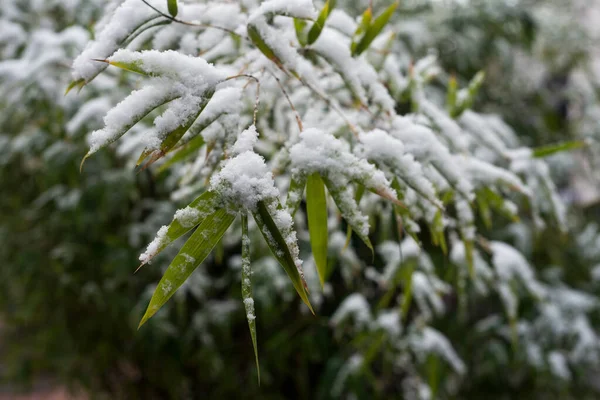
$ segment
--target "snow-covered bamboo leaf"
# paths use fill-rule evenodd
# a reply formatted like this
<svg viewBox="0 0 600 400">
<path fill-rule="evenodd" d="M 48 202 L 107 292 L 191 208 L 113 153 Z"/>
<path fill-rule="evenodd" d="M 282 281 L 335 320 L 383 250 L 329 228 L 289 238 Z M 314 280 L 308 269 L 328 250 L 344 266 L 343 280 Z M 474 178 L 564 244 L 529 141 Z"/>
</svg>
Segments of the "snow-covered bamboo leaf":
<svg viewBox="0 0 600 400">
<path fill-rule="evenodd" d="M 355 199 L 350 187 L 340 187 L 327 178 L 323 177 L 329 193 L 334 200 L 343 217 L 353 230 L 371 251 L 374 255 L 374 250 L 369 238 L 369 227 L 368 218 L 362 214 Z"/>
<path fill-rule="evenodd" d="M 331 11 L 335 6 L 337 0 L 327 0 L 317 19 L 311 27 L 308 33 L 307 42 L 309 45 L 314 43 L 318 38 L 322 30 Z"/>
<path fill-rule="evenodd" d="M 454 118 L 458 118 L 466 110 L 472 107 L 476 96 L 484 81 L 485 77 L 485 72 L 479 71 L 471 80 L 466 88 L 458 92 L 457 99 L 457 106 L 455 106 L 451 115 Z"/>
<path fill-rule="evenodd" d="M 211 191 L 206 191 L 189 204 L 188 206 L 176 212 L 172 221 L 168 226 L 163 226 L 159 231 L 156 237 L 148 246 L 145 252 L 139 258 L 143 265 L 147 263 L 169 245 L 199 224 L 206 217 L 213 214 L 216 208 L 219 206 L 220 200 L 218 193 Z"/>
<path fill-rule="evenodd" d="M 167 0 L 168 10 L 169 14 L 173 17 L 176 17 L 178 13 L 178 7 L 177 0 Z"/>
<path fill-rule="evenodd" d="M 302 200 L 303 195 L 306 184 L 306 177 L 298 175 L 299 176 L 293 176 L 290 180 L 290 185 L 288 191 L 288 195 L 286 201 L 286 207 L 293 218 Z"/>
<path fill-rule="evenodd" d="M 161 87 L 151 86 L 147 86 L 139 90 L 132 92 L 129 96 L 108 112 L 104 118 L 105 127 L 99 130 L 92 132 L 90 139 L 91 144 L 90 149 L 83 159 L 80 165 L 83 165 L 84 161 L 93 154 L 117 140 L 142 119 L 155 109 L 177 98 L 178 94 Z"/>
<path fill-rule="evenodd" d="M 250 253 L 250 239 L 248 233 L 248 215 L 243 212 L 241 216 L 242 234 L 242 248 L 241 252 L 242 262 L 241 274 L 242 298 L 244 305 L 254 351 L 257 370 L 258 380 L 260 385 L 260 371 L 256 333 L 256 317 L 254 304 L 254 300 L 252 296 L 252 269 Z"/>
<path fill-rule="evenodd" d="M 327 260 L 328 249 L 327 204 L 326 199 L 325 186 L 321 178 L 318 173 L 313 173 L 307 178 L 306 195 L 308 226 L 312 253 L 314 258 L 321 286 L 323 286 L 329 274 Z"/>
<path fill-rule="evenodd" d="M 224 208 L 220 208 L 206 217 L 191 236 L 171 263 L 159 283 L 152 297 L 145 313 L 139 325 L 140 327 L 157 312 L 203 261 L 207 257 L 229 227 L 235 218 L 234 214 Z"/>
<path fill-rule="evenodd" d="M 359 55 L 365 51 L 379 34 L 383 29 L 388 22 L 395 11 L 399 4 L 399 0 L 396 0 L 385 10 L 370 23 L 364 34 L 360 40 L 357 44 L 352 50 L 352 55 L 355 56 Z"/>
<path fill-rule="evenodd" d="M 360 202 L 365 192 L 365 188 L 364 186 L 359 184 L 356 191 L 355 196 L 355 200 L 357 204 L 360 204 Z M 352 234 L 352 228 L 349 224 L 347 228 L 346 241 L 344 245 L 344 249 L 345 249 L 350 245 Z"/>
<path fill-rule="evenodd" d="M 256 209 L 253 213 L 254 218 L 270 249 L 290 278 L 294 287 L 302 300 L 314 315 L 314 312 L 310 303 L 306 287 L 306 283 L 298 270 L 298 266 L 291 253 L 287 243 L 270 213 L 266 205 L 263 201 L 258 201 Z"/>
<path fill-rule="evenodd" d="M 249 24 L 247 27 L 248 36 L 255 46 L 270 60 L 277 65 L 280 69 L 284 70 L 283 64 L 279 58 L 276 55 L 273 50 L 269 47 L 265 41 L 261 36 L 260 32 L 256 26 Z"/>
<path fill-rule="evenodd" d="M 92 61 L 96 59 L 105 59 L 111 56 L 115 51 L 128 45 L 131 41 L 142 33 L 155 25 L 157 21 L 169 23 L 170 21 L 149 7 L 140 6 L 139 0 L 125 0 L 114 12 L 108 21 L 97 34 L 94 40 L 90 42 L 79 56 L 73 61 L 73 77 L 74 81 L 82 80 L 87 84 L 106 68 L 108 64 Z M 151 4 L 159 9 L 164 9 L 164 0 L 148 0 Z"/>
<path fill-rule="evenodd" d="M 538 158 L 542 158 L 561 152 L 568 151 L 581 148 L 585 146 L 585 141 L 579 141 L 570 141 L 557 144 L 549 145 L 540 147 L 533 149 L 532 157 Z"/>
<path fill-rule="evenodd" d="M 205 96 L 197 100 L 197 104 L 186 98 L 178 99 L 177 102 L 182 101 L 184 110 L 180 110 L 174 102 L 173 109 L 168 110 L 164 113 L 169 115 L 163 115 L 160 124 L 158 123 L 159 119 L 155 120 L 155 125 L 157 130 L 156 134 L 159 139 L 162 137 L 160 144 L 149 148 L 146 148 L 138 160 L 137 165 L 140 165 L 145 158 L 152 154 L 152 156 L 146 165 L 146 167 L 161 158 L 171 150 L 189 130 L 208 103 L 214 92 L 210 90 Z M 167 120 L 166 124 L 161 122 Z M 189 109 L 190 105 L 193 108 Z"/>
</svg>

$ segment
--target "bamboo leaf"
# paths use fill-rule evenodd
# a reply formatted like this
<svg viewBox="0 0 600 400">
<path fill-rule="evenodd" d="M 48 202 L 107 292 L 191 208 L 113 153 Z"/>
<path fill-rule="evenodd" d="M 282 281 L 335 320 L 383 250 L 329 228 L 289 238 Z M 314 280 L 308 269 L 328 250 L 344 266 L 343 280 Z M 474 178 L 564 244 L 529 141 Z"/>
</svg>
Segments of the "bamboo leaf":
<svg viewBox="0 0 600 400">
<path fill-rule="evenodd" d="M 175 151 L 178 151 L 158 168 L 158 172 L 164 171 L 173 165 L 177 163 L 181 162 L 185 160 L 191 155 L 197 152 L 205 143 L 204 137 L 201 135 L 199 135 L 193 139 L 183 146 L 178 147 Z"/>
<path fill-rule="evenodd" d="M 303 302 L 309 307 L 310 311 L 315 314 L 310 303 L 304 281 L 299 272 L 298 268 L 285 240 L 263 201 L 257 202 L 257 209 L 253 214 L 255 220 L 269 247 L 275 257 L 284 269 L 290 278 L 294 287 L 298 293 Z"/>
<path fill-rule="evenodd" d="M 165 136 L 160 145 L 160 149 L 158 151 L 154 149 L 145 149 L 138 160 L 136 165 L 140 165 L 146 157 L 147 158 L 151 153 L 153 156 L 147 163 L 144 168 L 146 168 L 153 163 L 164 156 L 168 152 L 178 143 L 185 133 L 189 130 L 206 106 L 214 94 L 214 90 L 210 90 L 205 96 L 199 106 L 197 112 L 172 131 Z"/>
<path fill-rule="evenodd" d="M 65 95 L 69 93 L 73 88 L 78 87 L 78 90 L 82 90 L 81 89 L 85 84 L 85 80 L 83 79 L 77 79 L 79 80 L 72 81 L 68 86 L 64 93 Z"/>
<path fill-rule="evenodd" d="M 406 320 L 412 299 L 412 278 L 415 267 L 414 263 L 410 263 L 406 268 L 401 268 L 401 272 L 402 280 L 404 284 L 404 289 L 402 298 L 401 303 L 401 310 L 402 320 Z"/>
<path fill-rule="evenodd" d="M 364 35 L 352 51 L 353 56 L 359 55 L 367 49 L 373 41 L 381 32 L 395 11 L 399 4 L 399 0 L 397 0 L 392 4 L 383 12 L 369 25 L 364 34 Z"/>
<path fill-rule="evenodd" d="M 167 228 L 163 238 L 159 242 L 154 250 L 146 254 L 146 258 L 141 265 L 143 265 L 149 261 L 163 250 L 170 244 L 199 224 L 206 217 L 212 215 L 219 204 L 220 198 L 217 192 L 206 191 L 189 204 L 186 209 L 192 210 L 187 214 L 192 216 L 182 219 L 177 217 L 177 213 Z"/>
<path fill-rule="evenodd" d="M 456 107 L 457 97 L 458 86 L 456 76 L 452 75 L 449 80 L 447 92 L 446 104 L 448 112 L 451 114 Z"/>
<path fill-rule="evenodd" d="M 561 143 L 555 144 L 539 147 L 534 149 L 532 154 L 534 158 L 541 158 L 549 156 L 560 152 L 573 150 L 585 146 L 585 141 L 569 141 Z"/>
<path fill-rule="evenodd" d="M 244 212 L 241 216 L 242 232 L 242 249 L 241 253 L 242 261 L 242 297 L 245 309 L 253 346 L 255 355 L 259 386 L 260 384 L 260 372 L 256 334 L 256 317 L 254 305 L 254 300 L 252 296 L 252 285 L 251 280 L 252 270 L 250 254 L 250 239 L 248 235 L 248 216 Z"/>
<path fill-rule="evenodd" d="M 294 18 L 294 25 L 297 39 L 301 46 L 304 47 L 307 43 L 307 34 L 305 33 L 305 29 L 307 24 L 305 20 L 297 18 Z"/>
<path fill-rule="evenodd" d="M 349 193 L 350 188 L 336 186 L 330 179 L 323 178 L 329 192 L 347 223 L 371 251 L 374 256 L 374 250 L 372 245 L 368 236 L 368 223 L 365 217 L 361 214 L 356 201 L 353 196 Z"/>
<path fill-rule="evenodd" d="M 167 0 L 168 11 L 169 13 L 172 17 L 176 17 L 178 13 L 178 7 L 177 0 Z"/>
<path fill-rule="evenodd" d="M 286 202 L 286 207 L 288 211 L 293 218 L 301 202 L 303 193 L 306 185 L 306 178 L 303 176 L 293 176 L 290 181 L 290 185 Z"/>
<path fill-rule="evenodd" d="M 325 25 L 327 19 L 331 11 L 335 6 L 336 0 L 327 0 L 316 21 L 309 30 L 307 38 L 307 43 L 310 44 L 314 43 L 320 35 Z"/>
<path fill-rule="evenodd" d="M 370 5 L 363 13 L 360 24 L 359 23 L 353 37 L 351 44 L 351 51 L 352 55 L 354 55 L 360 38 L 362 37 L 370 25 L 372 18 L 372 9 Z"/>
<path fill-rule="evenodd" d="M 269 59 L 277 65 L 280 69 L 284 70 L 282 62 L 278 58 L 273 51 L 265 42 L 262 38 L 257 28 L 253 24 L 248 24 L 247 28 L 247 32 L 250 39 L 257 48 Z"/>
<path fill-rule="evenodd" d="M 224 208 L 220 208 L 205 218 L 171 263 L 159 283 L 151 299 L 147 309 L 139 325 L 138 329 L 161 308 L 190 275 L 204 260 L 209 254 L 236 217 Z"/>
<path fill-rule="evenodd" d="M 313 173 L 308 177 L 306 191 L 308 225 L 311 247 L 320 281 L 322 288 L 328 275 L 327 257 L 328 249 L 327 204 L 326 199 L 325 186 L 318 173 Z"/>
</svg>

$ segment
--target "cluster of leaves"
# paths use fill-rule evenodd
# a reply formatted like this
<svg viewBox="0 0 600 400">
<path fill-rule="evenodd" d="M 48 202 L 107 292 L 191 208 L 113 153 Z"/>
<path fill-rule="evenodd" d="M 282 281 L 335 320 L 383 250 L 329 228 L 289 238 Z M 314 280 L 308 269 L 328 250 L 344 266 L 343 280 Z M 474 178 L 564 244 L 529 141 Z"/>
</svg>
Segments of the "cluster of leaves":
<svg viewBox="0 0 600 400">
<path fill-rule="evenodd" d="M 212 385 L 214 395 L 233 395 L 235 390 L 220 382 L 219 376 L 239 374 L 245 348 L 254 348 L 256 364 L 261 351 L 263 394 L 292 380 L 299 398 L 317 392 L 322 399 L 351 395 L 367 398 L 403 395 L 408 398 L 476 397 L 483 392 L 543 390 L 536 397 L 573 387 L 573 395 L 593 390 L 583 370 L 600 366 L 594 316 L 598 300 L 573 289 L 594 290 L 538 271 L 551 264 L 569 260 L 537 256 L 524 238 L 542 238 L 545 233 L 573 230 L 544 158 L 583 145 L 555 137 L 534 149 L 522 147 L 523 139 L 497 116 L 473 111 L 482 97 L 491 110 L 503 110 L 489 99 L 483 81 L 491 76 L 486 64 L 464 71 L 440 54 L 443 65 L 458 75 L 448 75 L 434 56 L 421 53 L 408 27 L 411 19 L 428 22 L 440 10 L 408 10 L 398 2 L 368 6 L 357 21 L 343 10 L 343 1 L 326 1 L 317 13 L 311 1 L 221 2 L 188 3 L 162 0 L 110 1 L 92 39 L 73 64 L 73 88 L 80 88 L 79 97 L 69 93 L 64 102 L 86 99 L 78 115 L 71 108 L 58 124 L 69 119 L 77 133 L 100 127 L 89 136 L 91 148 L 84 159 L 119 139 L 118 152 L 149 176 L 160 174 L 161 191 L 172 190 L 173 203 L 197 197 L 175 213 L 171 224 L 163 226 L 140 259 L 144 265 L 170 245 L 193 230 L 152 291 L 142 324 L 164 306 L 170 309 L 141 330 L 140 339 L 161 332 L 181 355 L 200 342 L 201 349 L 191 352 L 187 362 L 216 372 L 200 379 L 197 371 L 183 389 L 164 383 L 170 396 Z M 491 35 L 493 46 L 509 39 L 531 49 L 535 39 L 531 17 L 515 12 L 522 24 L 526 40 L 487 29 L 487 17 L 504 19 L 508 16 L 482 13 L 473 7 L 462 24 L 448 23 L 450 30 L 470 24 Z M 250 328 L 252 345 L 222 332 L 228 325 L 235 334 L 244 313 Z M 90 163 L 106 150 L 85 162 L 83 179 L 106 174 Z M 223 360 L 218 348 L 233 343 L 242 352 Z M 142 379 L 162 385 L 153 371 L 142 368 Z M 17 51 L 4 57 L 27 62 L 27 52 Z M 292 286 L 308 308 L 296 308 Z M 105 116 L 103 128 L 86 116 Z M 121 210 L 124 220 L 138 208 L 133 203 L 130 210 Z M 148 267 L 126 281 L 139 282 Z M 161 213 L 143 228 L 155 229 Z M 203 303 L 188 308 L 190 296 Z M 422 48 L 440 45 L 435 37 Z M 477 50 L 470 44 L 456 54 Z M 17 124 L 18 138 L 24 137 L 24 128 Z M 293 357 L 300 368 L 285 365 Z M 512 365 L 514 374 L 500 373 Z M 19 90 L 13 96 L 28 98 Z"/>
</svg>

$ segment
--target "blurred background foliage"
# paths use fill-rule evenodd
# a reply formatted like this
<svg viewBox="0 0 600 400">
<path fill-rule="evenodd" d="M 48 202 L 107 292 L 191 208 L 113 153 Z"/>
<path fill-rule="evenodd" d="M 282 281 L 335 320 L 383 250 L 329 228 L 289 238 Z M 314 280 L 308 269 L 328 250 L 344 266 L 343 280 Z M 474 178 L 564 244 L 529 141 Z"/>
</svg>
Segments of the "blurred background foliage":
<svg viewBox="0 0 600 400">
<path fill-rule="evenodd" d="M 428 384 L 442 398 L 481 399 L 591 399 L 600 396 L 599 365 L 572 367 L 570 379 L 557 377 L 550 369 L 532 367 L 522 346 L 536 333 L 517 328 L 517 343 L 480 324 L 503 311 L 497 296 L 470 296 L 461 311 L 455 293 L 443 296 L 446 312 L 428 323 L 447 337 L 468 368 L 468 376 L 459 377 L 438 357 L 431 355 L 417 363 L 419 371 L 404 370 L 412 356 L 381 332 L 361 329 L 355 324 L 336 324 L 330 319 L 344 299 L 359 287 L 372 306 L 402 291 L 379 287 L 365 277 L 367 273 L 340 257 L 316 318 L 299 311 L 299 304 L 279 267 L 257 250 L 255 279 L 262 379 L 259 388 L 239 287 L 239 243 L 229 241 L 193 275 L 190 283 L 146 326 L 137 332 L 137 323 L 172 251 L 134 275 L 138 253 L 182 203 L 170 196 L 175 184 L 168 174 L 134 171 L 128 156 L 118 151 L 105 151 L 88 160 L 81 174 L 78 165 L 87 150 L 86 134 L 99 126 L 108 104 L 85 102 L 98 97 L 121 99 L 118 74 L 96 81 L 77 96 L 62 96 L 69 80 L 69 64 L 82 48 L 93 22 L 101 18 L 104 1 L 3 1 L 0 6 L 0 256 L 0 377 L 4 385 L 25 390 L 45 375 L 76 389 L 82 387 L 93 398 L 257 398 L 272 399 L 295 398 L 419 398 L 419 384 L 404 377 L 425 376 Z M 415 60 L 436 50 L 442 67 L 464 84 L 479 70 L 486 71 L 486 81 L 473 108 L 500 114 L 530 146 L 598 136 L 598 87 L 594 70 L 593 35 L 581 18 L 577 3 L 555 1 L 480 1 L 464 7 L 447 2 L 403 1 L 394 18 L 398 44 Z M 479 229 L 488 238 L 505 240 L 521 250 L 544 279 L 598 296 L 600 283 L 600 243 L 597 171 L 591 146 L 572 155 L 556 155 L 551 169 L 570 208 L 570 232 L 563 236 L 552 226 L 534 234 L 527 223 L 496 222 L 490 230 L 480 220 Z M 424 246 L 440 276 L 451 282 L 454 271 L 447 256 L 424 239 Z M 368 1 L 338 1 L 352 16 L 362 13 Z M 535 320 L 534 305 L 522 303 L 520 312 L 524 319 Z M 93 118 L 76 118 L 84 105 L 98 108 Z M 369 360 L 359 368 L 349 368 L 356 353 Z M 370 254 L 354 243 L 361 261 L 370 265 Z M 600 323 L 597 307 L 589 316 L 596 333 Z M 386 263 L 378 253 L 372 268 L 380 272 Z M 385 225 L 389 216 L 379 214 L 379 226 Z M 417 315 L 413 304 L 408 313 L 409 320 Z M 375 1 L 374 7 L 383 7 L 387 1 Z"/>
</svg>

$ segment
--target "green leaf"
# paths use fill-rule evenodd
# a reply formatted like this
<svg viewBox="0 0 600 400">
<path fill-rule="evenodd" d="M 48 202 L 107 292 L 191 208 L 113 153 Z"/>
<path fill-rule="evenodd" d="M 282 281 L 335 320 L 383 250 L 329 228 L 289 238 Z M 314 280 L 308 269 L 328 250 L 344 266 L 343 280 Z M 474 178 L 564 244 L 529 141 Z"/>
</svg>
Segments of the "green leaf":
<svg viewBox="0 0 600 400">
<path fill-rule="evenodd" d="M 366 50 L 383 29 L 395 11 L 399 4 L 399 0 L 397 0 L 392 4 L 383 12 L 370 24 L 366 30 L 364 35 L 352 51 L 352 56 L 359 55 Z"/>
<path fill-rule="evenodd" d="M 321 178 L 318 173 L 313 173 L 307 178 L 306 196 L 308 224 L 312 253 L 314 258 L 322 288 L 328 275 L 327 257 L 328 251 L 328 233 L 327 218 L 328 220 L 325 186 Z"/>
<path fill-rule="evenodd" d="M 474 243 L 472 240 L 468 240 L 464 239 L 463 241 L 465 249 L 465 255 L 469 273 L 470 277 L 473 278 L 475 277 L 474 258 Z"/>
<path fill-rule="evenodd" d="M 212 215 L 220 202 L 220 198 L 217 192 L 206 191 L 187 206 L 188 207 L 196 211 L 197 217 L 195 218 L 185 220 L 183 226 L 179 219 L 174 218 L 167 228 L 166 234 L 164 238 L 153 253 L 149 255 L 148 259 L 141 264 L 143 265 L 157 255 L 170 244 L 199 224 L 207 215 Z"/>
<path fill-rule="evenodd" d="M 178 7 L 177 0 L 167 0 L 168 10 L 169 14 L 173 17 L 176 17 L 178 13 Z"/>
<path fill-rule="evenodd" d="M 560 152 L 573 150 L 585 146 L 585 141 L 578 140 L 580 141 L 569 141 L 561 143 L 544 146 L 533 149 L 533 153 L 532 154 L 534 158 L 541 158 L 549 156 Z"/>
<path fill-rule="evenodd" d="M 151 154 L 153 154 L 152 158 L 147 163 L 144 168 L 146 168 L 157 160 L 161 158 L 174 147 L 191 127 L 204 109 L 214 94 L 214 90 L 210 90 L 203 99 L 197 112 L 185 122 L 167 134 L 161 143 L 160 148 L 158 151 L 154 149 L 145 149 L 136 164 L 140 165 L 145 158 Z"/>
<path fill-rule="evenodd" d="M 152 76 L 151 74 L 145 71 L 142 67 L 143 63 L 142 60 L 137 60 L 130 62 L 120 62 L 105 60 L 97 59 L 94 61 L 105 62 L 111 65 L 127 71 L 137 73 L 146 76 Z"/>
<path fill-rule="evenodd" d="M 309 30 L 307 38 L 307 43 L 310 44 L 314 43 L 320 35 L 327 19 L 331 11 L 335 6 L 336 0 L 327 0 L 316 21 Z"/>
<path fill-rule="evenodd" d="M 365 192 L 365 186 L 361 184 L 358 184 L 357 189 L 355 195 L 355 200 L 357 204 L 360 204 L 360 202 Z M 342 248 L 346 249 L 350 244 L 352 232 L 352 230 L 351 226 L 348 226 L 347 229 L 346 241 L 344 247 Z"/>
<path fill-rule="evenodd" d="M 334 200 L 343 217 L 353 230 L 371 251 L 374 256 L 374 250 L 367 233 L 364 233 L 365 226 L 363 221 L 363 217 L 359 210 L 358 205 L 353 196 L 349 195 L 350 188 L 337 186 L 330 180 L 326 178 L 323 178 L 330 194 Z"/>
<path fill-rule="evenodd" d="M 171 263 L 159 283 L 151 299 L 147 309 L 139 325 L 138 329 L 162 307 L 166 302 L 187 279 L 191 274 L 204 260 L 210 253 L 232 223 L 236 216 L 224 208 L 220 208 L 205 218 Z"/>
<path fill-rule="evenodd" d="M 449 80 L 448 84 L 446 104 L 447 110 L 451 115 L 456 106 L 458 86 L 456 76 L 452 75 Z"/>
<path fill-rule="evenodd" d="M 284 269 L 290 278 L 294 287 L 302 300 L 314 315 L 314 312 L 310 303 L 305 285 L 307 284 L 301 276 L 286 242 L 280 231 L 269 212 L 266 205 L 262 200 L 257 203 L 257 209 L 253 214 L 255 220 L 269 247 L 275 257 Z"/>
<path fill-rule="evenodd" d="M 80 79 L 78 80 L 72 81 L 68 86 L 64 93 L 65 95 L 69 93 L 73 88 L 78 87 L 78 90 L 82 90 L 80 89 L 85 85 L 85 81 L 84 79 Z"/>
<path fill-rule="evenodd" d="M 248 24 L 247 28 L 247 32 L 250 39 L 253 43 L 263 54 L 280 68 L 280 69 L 284 70 L 283 64 L 275 54 L 271 48 L 267 45 L 260 35 L 260 33 L 256 27 L 252 24 Z"/>
<path fill-rule="evenodd" d="M 177 152 L 165 162 L 158 168 L 158 172 L 162 172 L 164 171 L 173 165 L 183 161 L 203 147 L 205 143 L 204 137 L 201 135 L 199 135 L 193 139 L 183 146 L 181 146 L 174 150 L 172 150 Z"/>
<path fill-rule="evenodd" d="M 242 297 L 245 309 L 255 355 L 259 386 L 260 384 L 260 372 L 256 334 L 256 317 L 254 305 L 254 301 L 252 297 L 252 285 L 251 280 L 252 270 L 250 254 L 250 239 L 248 233 L 248 217 L 246 213 L 241 214 L 242 236 L 242 249 L 241 253 L 242 261 Z"/>
<path fill-rule="evenodd" d="M 358 45 L 359 38 L 362 37 L 370 25 L 372 17 L 372 9 L 370 5 L 363 13 L 360 24 L 358 24 L 357 28 L 353 36 L 351 46 L 351 53 L 354 55 L 356 48 Z"/>
<path fill-rule="evenodd" d="M 294 18 L 294 25 L 297 39 L 301 46 L 304 47 L 307 43 L 307 36 L 305 32 L 305 29 L 307 24 L 305 20 L 297 18 Z"/>
<path fill-rule="evenodd" d="M 401 278 L 404 284 L 404 289 L 401 304 L 401 312 L 402 320 L 405 321 L 409 311 L 412 298 L 412 278 L 415 268 L 415 263 L 411 263 L 405 268 L 401 268 Z"/>
<path fill-rule="evenodd" d="M 451 117 L 456 118 L 460 116 L 465 110 L 471 108 L 474 102 L 476 96 L 484 81 L 485 77 L 485 71 L 479 71 L 471 80 L 467 88 L 467 92 L 465 98 L 456 106 L 451 114 Z"/>
<path fill-rule="evenodd" d="M 145 117 L 151 112 L 157 108 L 177 98 L 175 94 L 164 93 L 162 98 L 158 99 L 154 99 L 157 101 L 149 102 L 144 109 L 139 111 L 139 113 L 132 118 L 129 124 L 123 125 L 117 135 L 115 135 L 111 140 L 106 142 L 100 147 L 93 152 L 88 151 L 82 160 L 80 166 L 80 170 L 81 170 L 86 159 L 88 158 L 96 152 L 101 149 L 112 143 L 122 136 L 141 120 Z"/>
</svg>

